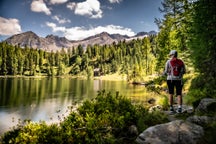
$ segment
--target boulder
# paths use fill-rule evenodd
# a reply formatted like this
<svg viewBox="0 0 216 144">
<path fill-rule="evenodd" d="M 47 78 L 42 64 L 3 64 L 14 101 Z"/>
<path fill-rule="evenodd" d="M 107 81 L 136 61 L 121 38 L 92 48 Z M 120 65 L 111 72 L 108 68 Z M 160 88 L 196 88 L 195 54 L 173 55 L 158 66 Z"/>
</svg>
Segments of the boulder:
<svg viewBox="0 0 216 144">
<path fill-rule="evenodd" d="M 136 142 L 139 144 L 183 144 L 194 144 L 198 142 L 204 134 L 204 131 L 202 127 L 198 125 L 191 123 L 187 121 L 180 120 L 176 120 L 168 123 L 162 124 L 161 124 L 150 127 L 144 131 L 137 137 Z"/>
<path fill-rule="evenodd" d="M 138 130 L 136 126 L 135 125 L 131 125 L 129 128 L 129 132 L 130 136 L 138 136 L 139 132 L 138 134 Z"/>
<path fill-rule="evenodd" d="M 210 98 L 205 98 L 201 100 L 198 106 L 195 111 L 197 112 L 206 113 L 211 112 L 215 112 L 216 110 L 216 99 Z"/>
<path fill-rule="evenodd" d="M 216 121 L 216 117 L 203 116 L 199 116 L 195 115 L 193 116 L 191 116 L 186 119 L 187 121 L 203 126 L 209 124 L 215 121 Z"/>
</svg>

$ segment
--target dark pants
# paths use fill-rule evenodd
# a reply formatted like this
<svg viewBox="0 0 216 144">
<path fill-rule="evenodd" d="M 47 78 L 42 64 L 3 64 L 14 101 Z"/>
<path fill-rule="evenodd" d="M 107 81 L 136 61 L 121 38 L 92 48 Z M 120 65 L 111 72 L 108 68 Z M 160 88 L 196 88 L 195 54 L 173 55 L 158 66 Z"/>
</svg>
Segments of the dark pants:
<svg viewBox="0 0 216 144">
<path fill-rule="evenodd" d="M 183 88 L 182 81 L 180 80 L 167 80 L 168 90 L 169 88 L 169 94 L 174 94 L 174 89 L 176 89 L 176 95 L 182 95 L 182 86 Z"/>
</svg>

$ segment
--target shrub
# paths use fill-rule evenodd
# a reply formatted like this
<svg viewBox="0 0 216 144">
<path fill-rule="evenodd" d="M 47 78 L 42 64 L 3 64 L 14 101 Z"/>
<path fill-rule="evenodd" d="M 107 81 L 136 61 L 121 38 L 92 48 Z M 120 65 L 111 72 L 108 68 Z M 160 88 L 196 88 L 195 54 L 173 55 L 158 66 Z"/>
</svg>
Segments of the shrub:
<svg viewBox="0 0 216 144">
<path fill-rule="evenodd" d="M 150 126 L 168 121 L 165 115 L 161 113 L 157 112 L 150 113 L 143 107 L 139 105 L 135 105 L 128 99 L 122 96 L 117 92 L 114 94 L 104 91 L 105 90 L 99 92 L 96 98 L 90 101 L 90 100 L 85 101 L 81 106 L 79 106 L 76 112 L 71 112 L 68 117 L 63 120 L 59 125 L 48 125 L 44 123 L 36 123 L 30 122 L 16 130 L 10 131 L 5 134 L 2 139 L 4 143 L 65 143 L 84 143 L 88 144 L 95 143 L 133 143 L 138 133 L 142 132 L 142 131 Z M 138 130 L 137 134 L 133 135 L 129 132 L 129 127 L 133 125 L 136 126 Z"/>
<path fill-rule="evenodd" d="M 45 122 L 38 123 L 28 122 L 26 125 L 21 128 L 10 131 L 5 134 L 3 138 L 3 142 L 8 143 L 18 144 L 19 143 L 60 143 L 58 144 L 62 143 L 60 128 L 56 125 L 49 125 L 45 124 Z"/>
</svg>

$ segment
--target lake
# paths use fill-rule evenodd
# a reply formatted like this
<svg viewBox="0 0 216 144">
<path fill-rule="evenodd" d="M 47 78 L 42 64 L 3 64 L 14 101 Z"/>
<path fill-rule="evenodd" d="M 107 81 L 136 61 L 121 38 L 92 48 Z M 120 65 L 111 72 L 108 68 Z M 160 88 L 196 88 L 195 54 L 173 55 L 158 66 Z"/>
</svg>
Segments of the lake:
<svg viewBox="0 0 216 144">
<path fill-rule="evenodd" d="M 103 90 L 109 91 L 115 93 L 117 90 L 122 95 L 129 98 L 134 101 L 140 103 L 146 102 L 146 90 L 144 86 L 128 84 L 126 81 L 119 81 L 97 80 L 86 80 L 74 78 L 0 78 L 0 134 L 10 129 L 14 126 L 19 122 L 28 119 L 37 122 L 42 120 L 48 123 L 57 122 L 63 119 L 68 114 L 70 109 L 77 104 L 81 103 L 83 101 L 88 99 L 90 100 L 96 97 L 98 91 Z"/>
</svg>

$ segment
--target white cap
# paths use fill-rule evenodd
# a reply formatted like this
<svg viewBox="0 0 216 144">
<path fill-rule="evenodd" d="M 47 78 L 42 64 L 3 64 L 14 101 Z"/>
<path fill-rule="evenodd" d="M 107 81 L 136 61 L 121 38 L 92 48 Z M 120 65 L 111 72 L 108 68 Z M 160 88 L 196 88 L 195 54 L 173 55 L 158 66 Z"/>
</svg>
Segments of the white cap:
<svg viewBox="0 0 216 144">
<path fill-rule="evenodd" d="M 175 50 L 171 50 L 169 54 L 169 56 L 174 55 L 176 58 L 177 56 L 177 51 Z"/>
</svg>

